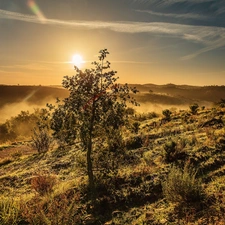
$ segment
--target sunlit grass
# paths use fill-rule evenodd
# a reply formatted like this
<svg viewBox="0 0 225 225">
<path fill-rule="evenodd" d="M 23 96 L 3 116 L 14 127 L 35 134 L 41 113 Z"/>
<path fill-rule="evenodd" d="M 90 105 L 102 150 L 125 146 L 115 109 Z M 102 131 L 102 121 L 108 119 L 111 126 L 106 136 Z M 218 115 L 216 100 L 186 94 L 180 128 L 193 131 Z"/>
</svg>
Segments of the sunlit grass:
<svg viewBox="0 0 225 225">
<path fill-rule="evenodd" d="M 123 136 L 125 141 L 124 161 L 117 170 L 103 176 L 100 171 L 96 171 L 99 191 L 96 206 L 99 214 L 104 211 L 105 218 L 98 219 L 105 222 L 111 221 L 115 224 L 141 224 L 145 223 L 156 224 L 177 224 L 201 224 L 207 220 L 209 225 L 214 218 L 217 224 L 223 224 L 223 211 L 225 207 L 224 191 L 225 159 L 224 147 L 225 143 L 225 129 L 216 126 L 202 127 L 198 126 L 211 119 L 216 112 L 209 110 L 201 110 L 195 115 L 191 115 L 186 123 L 182 119 L 182 113 L 171 114 L 171 121 L 161 125 L 160 122 L 163 116 L 148 118 L 143 116 L 132 118 L 132 122 L 136 121 L 140 123 L 137 134 L 132 130 L 124 130 Z M 0 146 L 0 153 L 11 149 L 10 154 L 0 160 L 0 215 L 4 215 L 0 224 L 13 224 L 25 218 L 21 210 L 21 203 L 27 209 L 29 220 L 36 214 L 40 213 L 44 206 L 49 210 L 44 214 L 45 221 L 54 221 L 51 212 L 59 204 L 68 219 L 71 215 L 71 208 L 82 219 L 91 217 L 88 212 L 88 204 L 86 194 L 88 183 L 85 160 L 86 155 L 78 145 L 61 149 L 57 146 L 43 155 L 33 151 L 26 155 L 15 146 L 8 143 Z M 189 190 L 198 190 L 206 195 L 202 210 L 198 208 L 193 211 L 179 211 L 177 206 L 182 207 L 180 197 L 170 191 L 162 193 L 161 184 L 167 181 L 167 185 L 182 189 L 187 195 L 187 191 L 181 184 L 188 186 Z M 41 173 L 48 174 L 55 177 L 56 181 L 48 194 L 40 195 L 32 186 L 31 178 Z M 172 141 L 176 143 L 176 151 L 183 151 L 186 157 L 183 161 L 174 156 L 173 162 L 165 162 L 164 146 Z M 168 179 L 169 173 L 172 177 L 170 167 L 175 164 L 173 185 Z M 184 170 L 185 163 L 189 163 L 196 172 L 195 174 Z M 64 214 L 57 210 L 57 215 L 62 222 Z M 76 206 L 72 205 L 68 196 L 75 198 Z M 40 214 L 35 218 L 41 220 Z M 133 146 L 132 148 L 127 148 L 128 144 Z M 174 198 L 178 202 L 170 202 Z M 119 216 L 115 218 L 116 210 Z M 40 208 L 35 209 L 34 204 Z M 59 198 L 63 199 L 60 204 Z"/>
</svg>

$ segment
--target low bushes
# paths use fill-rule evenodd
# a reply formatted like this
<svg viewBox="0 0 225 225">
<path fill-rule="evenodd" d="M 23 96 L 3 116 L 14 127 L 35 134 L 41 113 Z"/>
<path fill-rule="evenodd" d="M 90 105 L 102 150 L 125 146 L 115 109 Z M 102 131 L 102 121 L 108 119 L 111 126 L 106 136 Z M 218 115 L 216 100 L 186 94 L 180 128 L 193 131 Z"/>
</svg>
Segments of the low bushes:
<svg viewBox="0 0 225 225">
<path fill-rule="evenodd" d="M 163 183 L 163 191 L 164 195 L 169 202 L 175 203 L 179 203 L 179 205 L 185 206 L 198 204 L 202 202 L 203 202 L 205 196 L 204 193 L 201 180 L 196 178 L 196 171 L 190 168 L 186 165 L 185 166 L 183 170 L 173 165 L 166 179 Z"/>
</svg>

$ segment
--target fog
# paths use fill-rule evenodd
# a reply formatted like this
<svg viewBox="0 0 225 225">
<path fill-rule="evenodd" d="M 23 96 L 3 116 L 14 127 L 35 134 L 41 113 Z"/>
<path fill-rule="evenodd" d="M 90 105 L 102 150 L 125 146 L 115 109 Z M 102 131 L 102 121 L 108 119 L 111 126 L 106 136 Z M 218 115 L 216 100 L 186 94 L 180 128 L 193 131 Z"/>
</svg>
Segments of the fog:
<svg viewBox="0 0 225 225">
<path fill-rule="evenodd" d="M 25 101 L 17 103 L 13 103 L 7 104 L 0 108 L 0 116 L 1 114 L 0 120 L 0 124 L 4 123 L 7 120 L 18 115 L 21 111 L 29 111 L 30 113 L 34 112 L 35 109 L 40 108 L 45 108 L 47 103 L 51 103 L 54 104 L 56 99 L 50 98 L 49 99 L 45 101 L 41 104 L 32 104 L 28 102 Z M 165 104 L 145 102 L 144 103 L 140 103 L 140 106 L 135 107 L 135 106 L 128 105 L 129 107 L 133 107 L 137 113 L 145 113 L 154 112 L 160 114 L 162 114 L 163 109 L 168 109 L 172 111 L 176 111 L 179 112 L 179 110 L 188 110 L 190 105 L 189 104 L 177 105 Z M 212 107 L 212 103 L 210 102 L 198 102 L 199 106 Z"/>
<path fill-rule="evenodd" d="M 140 106 L 133 108 L 135 109 L 137 113 L 142 113 L 155 112 L 159 114 L 161 114 L 164 109 L 168 109 L 172 111 L 186 110 L 190 108 L 189 107 L 188 105 L 173 105 L 159 104 L 145 103 L 141 103 Z"/>
<path fill-rule="evenodd" d="M 7 104 L 0 108 L 0 124 L 4 123 L 4 122 L 12 117 L 14 117 L 18 115 L 21 111 L 29 111 L 30 113 L 34 112 L 35 109 L 40 108 L 46 108 L 46 104 L 49 103 L 55 103 L 55 100 L 51 99 L 45 102 L 47 103 L 37 104 L 32 104 L 25 101 L 17 103 L 13 103 Z"/>
</svg>

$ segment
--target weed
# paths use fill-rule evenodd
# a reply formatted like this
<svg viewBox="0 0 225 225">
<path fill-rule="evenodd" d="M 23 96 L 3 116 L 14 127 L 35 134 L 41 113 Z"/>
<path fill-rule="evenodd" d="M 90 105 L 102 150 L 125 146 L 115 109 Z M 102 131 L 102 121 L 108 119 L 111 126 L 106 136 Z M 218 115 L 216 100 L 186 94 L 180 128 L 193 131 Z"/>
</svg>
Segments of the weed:
<svg viewBox="0 0 225 225">
<path fill-rule="evenodd" d="M 23 211 L 22 215 L 27 222 L 32 225 L 56 225 L 67 224 L 65 225 L 81 224 L 82 217 L 83 213 L 83 210 L 78 208 L 77 203 L 79 199 L 79 195 L 72 192 L 67 192 L 69 193 L 62 194 L 53 198 L 53 197 L 49 196 L 45 199 L 43 199 L 38 196 L 35 197 L 27 203 L 23 205 Z"/>
<path fill-rule="evenodd" d="M 32 178 L 31 181 L 31 185 L 33 189 L 41 195 L 43 195 L 51 193 L 53 190 L 53 188 L 56 183 L 56 177 L 51 175 L 39 174 L 38 174 Z"/>
<path fill-rule="evenodd" d="M 20 205 L 18 201 L 16 201 L 12 198 L 1 198 L 0 203 L 0 224 L 3 225 L 15 225 L 19 224 L 20 219 Z"/>
</svg>

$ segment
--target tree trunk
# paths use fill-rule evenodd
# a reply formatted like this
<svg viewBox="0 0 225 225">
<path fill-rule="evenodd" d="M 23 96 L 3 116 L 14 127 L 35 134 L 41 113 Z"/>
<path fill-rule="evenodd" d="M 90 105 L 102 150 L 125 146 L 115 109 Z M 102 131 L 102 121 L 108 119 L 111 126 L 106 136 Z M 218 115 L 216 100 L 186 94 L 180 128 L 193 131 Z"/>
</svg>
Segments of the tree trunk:
<svg viewBox="0 0 225 225">
<path fill-rule="evenodd" d="M 92 160 L 91 156 L 92 150 L 92 133 L 90 137 L 89 137 L 87 149 L 87 166 L 88 180 L 89 184 L 88 182 L 89 189 L 91 196 L 92 201 L 94 197 L 94 178 L 92 164 Z"/>
<path fill-rule="evenodd" d="M 87 152 L 87 167 L 88 179 L 89 183 L 88 183 L 90 194 L 90 196 L 92 203 L 94 202 L 96 197 L 95 194 L 94 176 L 93 173 L 92 160 L 91 156 L 92 152 L 92 147 L 93 131 L 95 115 L 95 101 L 93 100 L 91 116 L 89 131 L 88 139 Z"/>
</svg>

